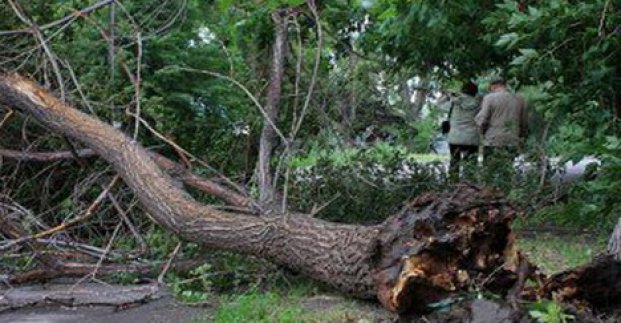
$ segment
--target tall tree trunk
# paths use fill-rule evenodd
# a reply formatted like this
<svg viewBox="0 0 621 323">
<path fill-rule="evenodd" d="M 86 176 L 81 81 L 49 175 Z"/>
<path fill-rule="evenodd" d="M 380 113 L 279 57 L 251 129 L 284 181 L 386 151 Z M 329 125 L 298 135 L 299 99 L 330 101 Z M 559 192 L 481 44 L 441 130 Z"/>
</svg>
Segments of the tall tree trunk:
<svg viewBox="0 0 621 323">
<path fill-rule="evenodd" d="M 507 291 L 517 279 L 516 270 L 522 261 L 514 246 L 510 225 L 514 211 L 493 193 L 468 186 L 460 186 L 455 191 L 441 195 L 427 194 L 418 198 L 379 226 L 360 226 L 331 223 L 302 214 L 288 214 L 277 217 L 258 217 L 223 211 L 199 203 L 175 185 L 170 177 L 158 167 L 142 146 L 108 125 L 63 103 L 32 82 L 17 75 L 0 77 L 0 102 L 32 116 L 50 129 L 82 142 L 110 163 L 133 191 L 145 210 L 164 228 L 186 239 L 211 247 L 258 256 L 290 268 L 352 295 L 368 298 L 376 297 L 389 309 L 400 312 L 415 309 L 424 309 L 426 305 L 467 290 L 472 286 L 486 287 L 502 293 Z M 588 280 L 587 286 L 599 291 L 591 300 L 619 304 L 621 289 L 609 291 L 621 283 L 621 270 L 611 270 L 620 266 L 619 262 L 598 262 L 596 273 L 605 272 L 607 280 Z M 582 277 L 595 271 L 587 269 L 556 279 L 546 286 L 548 291 L 568 290 L 568 277 Z"/>
<path fill-rule="evenodd" d="M 287 30 L 287 24 L 286 11 L 280 10 L 272 14 L 275 27 L 274 33 L 275 39 L 272 49 L 272 59 L 270 76 L 267 95 L 267 101 L 265 107 L 268 120 L 264 120 L 264 123 L 260 139 L 259 156 L 257 170 L 260 196 L 259 201 L 262 207 L 266 209 L 271 209 L 271 205 L 277 204 L 273 182 L 270 165 L 274 143 L 277 137 L 274 127 L 278 119 L 286 53 L 288 35 Z"/>
</svg>

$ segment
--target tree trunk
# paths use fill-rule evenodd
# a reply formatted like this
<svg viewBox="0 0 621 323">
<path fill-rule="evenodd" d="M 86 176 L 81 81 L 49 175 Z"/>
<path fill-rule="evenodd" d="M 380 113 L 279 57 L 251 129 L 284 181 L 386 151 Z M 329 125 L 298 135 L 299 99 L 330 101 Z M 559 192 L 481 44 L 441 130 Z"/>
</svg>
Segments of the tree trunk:
<svg viewBox="0 0 621 323">
<path fill-rule="evenodd" d="M 144 148 L 108 125 L 64 104 L 34 83 L 17 75 L 0 78 L 0 102 L 30 115 L 51 129 L 83 143 L 113 165 L 125 182 L 135 193 L 138 200 L 155 221 L 168 230 L 190 241 L 195 241 L 214 248 L 255 255 L 286 266 L 318 280 L 326 282 L 345 292 L 364 297 L 374 297 L 375 291 L 371 271 L 379 228 L 336 224 L 323 221 L 304 215 L 294 214 L 282 217 L 264 218 L 220 211 L 212 207 L 198 203 L 189 195 L 174 185 L 172 179 L 156 166 Z"/>
<path fill-rule="evenodd" d="M 390 310 L 402 312 L 418 309 L 426 309 L 426 305 L 467 290 L 472 286 L 491 289 L 500 293 L 508 291 L 518 279 L 516 272 L 524 261 L 513 247 L 513 236 L 509 227 L 515 211 L 492 192 L 464 185 L 452 192 L 441 195 L 431 193 L 419 197 L 381 225 L 373 226 L 360 226 L 331 223 L 302 214 L 288 214 L 278 217 L 258 217 L 217 210 L 211 206 L 200 204 L 189 195 L 174 185 L 171 178 L 157 166 L 143 147 L 110 126 L 63 103 L 32 82 L 18 75 L 0 77 L 0 102 L 32 116 L 51 129 L 81 142 L 95 151 L 112 165 L 154 220 L 168 230 L 186 239 L 214 248 L 255 255 L 300 272 L 312 278 L 326 283 L 346 293 L 365 298 L 377 298 Z M 619 298 L 608 298 L 603 292 L 615 284 L 606 279 L 602 285 L 595 280 L 589 280 L 602 293 L 598 300 L 620 303 Z M 608 270 L 606 278 L 621 282 L 621 270 L 613 271 Z M 549 290 L 567 287 L 564 280 Z M 620 289 L 609 294 L 617 297 Z M 610 267 L 620 262 L 609 263 Z"/>
<path fill-rule="evenodd" d="M 276 139 L 276 131 L 273 126 L 277 123 L 279 111 L 287 43 L 287 18 L 283 16 L 285 12 L 279 10 L 271 15 L 275 25 L 275 40 L 272 49 L 272 59 L 270 76 L 267 95 L 266 110 L 266 116 L 270 120 L 264 120 L 264 123 L 260 139 L 259 158 L 257 168 L 259 187 L 259 201 L 262 207 L 269 210 L 271 205 L 278 204 L 275 200 L 275 191 L 270 168 L 270 164 L 274 143 Z"/>
<path fill-rule="evenodd" d="M 616 226 L 611 235 L 608 243 L 607 252 L 615 258 L 616 260 L 621 262 L 621 218 L 619 218 L 619 219 Z"/>
</svg>

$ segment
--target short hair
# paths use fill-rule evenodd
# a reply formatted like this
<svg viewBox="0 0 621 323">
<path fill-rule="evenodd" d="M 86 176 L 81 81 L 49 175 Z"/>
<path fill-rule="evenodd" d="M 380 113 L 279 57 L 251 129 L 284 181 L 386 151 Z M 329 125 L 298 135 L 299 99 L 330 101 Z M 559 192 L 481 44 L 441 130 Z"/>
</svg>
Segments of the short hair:
<svg viewBox="0 0 621 323">
<path fill-rule="evenodd" d="M 499 76 L 496 76 L 492 78 L 490 82 L 490 85 L 506 85 L 505 79 L 503 77 Z"/>
</svg>

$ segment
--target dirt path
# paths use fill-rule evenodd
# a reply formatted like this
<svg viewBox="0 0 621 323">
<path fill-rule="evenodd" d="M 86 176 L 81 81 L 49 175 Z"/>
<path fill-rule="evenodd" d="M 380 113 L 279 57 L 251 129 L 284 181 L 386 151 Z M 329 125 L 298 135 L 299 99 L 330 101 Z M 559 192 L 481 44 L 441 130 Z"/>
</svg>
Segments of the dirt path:
<svg viewBox="0 0 621 323">
<path fill-rule="evenodd" d="M 81 323 L 85 322 L 98 323 L 110 322 L 119 323 L 151 323 L 186 322 L 199 321 L 209 315 L 210 308 L 202 308 L 186 306 L 178 303 L 169 295 L 153 301 L 123 310 L 119 310 L 113 307 L 107 306 L 72 307 L 58 306 L 52 306 L 34 307 L 21 309 L 8 313 L 0 314 L 0 323 L 6 323 L 13 322 L 36 323 Z"/>
<path fill-rule="evenodd" d="M 11 297 L 13 301 L 20 297 L 25 307 L 9 311 L 5 306 L 5 311 L 0 313 L 0 323 L 18 322 L 31 323 L 80 323 L 84 322 L 99 323 L 109 322 L 118 323 L 148 323 L 171 322 L 186 322 L 199 321 L 209 316 L 213 308 L 207 307 L 192 307 L 179 303 L 169 293 L 160 291 L 148 300 L 140 301 L 148 290 L 144 288 L 131 289 L 126 286 L 94 286 L 88 285 L 82 286 L 71 294 L 65 292 L 70 286 L 53 285 L 55 286 L 27 286 L 0 293 L 0 304 Z M 129 301 L 138 300 L 140 303 L 124 305 Z M 96 305 L 105 303 L 118 304 L 113 306 L 105 305 Z"/>
</svg>

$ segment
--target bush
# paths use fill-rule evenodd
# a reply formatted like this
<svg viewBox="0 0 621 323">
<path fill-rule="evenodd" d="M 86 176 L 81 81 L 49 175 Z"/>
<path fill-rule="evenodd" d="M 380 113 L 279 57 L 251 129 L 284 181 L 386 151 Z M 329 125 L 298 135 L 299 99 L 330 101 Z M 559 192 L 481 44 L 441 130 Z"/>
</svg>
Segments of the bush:
<svg viewBox="0 0 621 323">
<path fill-rule="evenodd" d="M 292 182 L 289 189 L 289 199 L 295 208 L 317 214 L 321 217 L 333 221 L 353 223 L 377 223 L 398 211 L 404 201 L 426 191 L 444 189 L 446 181 L 446 168 L 443 162 L 444 156 L 413 154 L 402 146 L 381 142 L 366 148 L 356 148 L 312 149 L 305 155 L 291 161 L 292 173 Z"/>
</svg>

